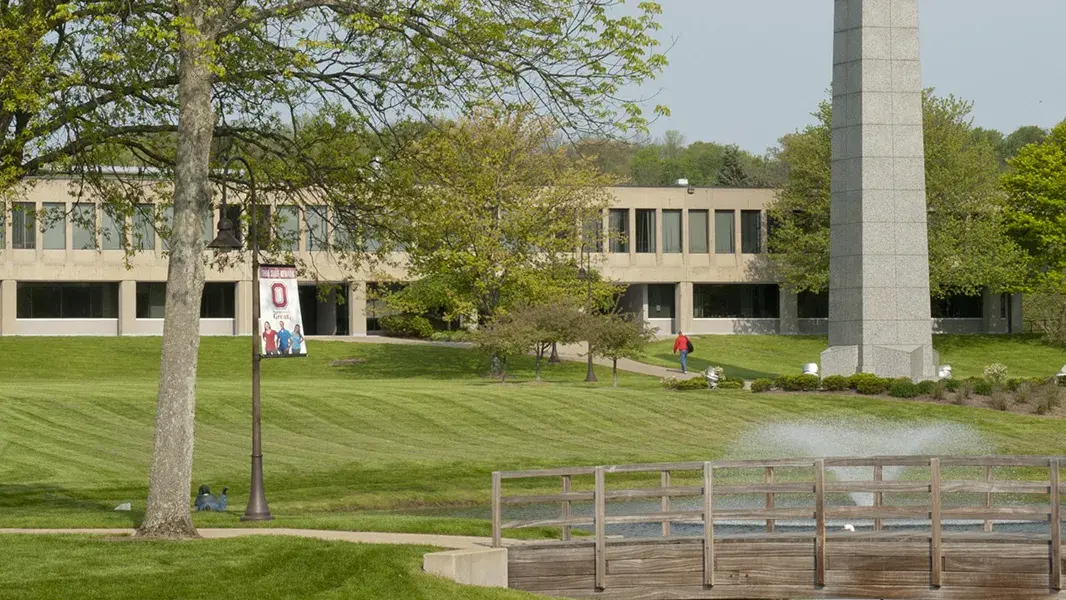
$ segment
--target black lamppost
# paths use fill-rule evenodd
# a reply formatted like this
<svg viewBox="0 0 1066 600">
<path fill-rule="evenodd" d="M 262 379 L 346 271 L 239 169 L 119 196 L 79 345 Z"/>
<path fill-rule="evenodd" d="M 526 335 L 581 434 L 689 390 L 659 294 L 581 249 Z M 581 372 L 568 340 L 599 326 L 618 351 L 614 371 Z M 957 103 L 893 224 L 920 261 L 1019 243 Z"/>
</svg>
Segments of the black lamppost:
<svg viewBox="0 0 1066 600">
<path fill-rule="evenodd" d="M 252 444 L 251 467 L 251 486 L 247 508 L 240 520 L 244 521 L 264 521 L 273 519 L 268 507 L 263 484 L 261 437 L 260 367 L 261 357 L 259 342 L 260 297 L 259 290 L 259 243 L 257 231 L 257 210 L 254 175 L 251 167 L 246 160 L 240 157 L 231 157 L 225 164 L 223 171 L 228 174 L 230 164 L 238 161 L 242 163 L 248 174 L 250 184 L 248 202 L 250 212 L 249 227 L 249 248 L 251 252 L 252 284 Z M 207 247 L 223 251 L 240 250 L 243 246 L 236 233 L 236 226 L 227 215 L 226 182 L 222 181 L 222 196 L 217 236 Z"/>
<path fill-rule="evenodd" d="M 579 269 L 579 276 L 586 281 L 587 294 L 586 299 L 586 315 L 591 316 L 591 284 L 592 280 L 591 271 L 591 252 L 585 253 L 586 259 L 586 265 Z M 587 371 L 585 382 L 598 382 L 597 378 L 594 372 L 591 339 L 588 343 Z"/>
</svg>

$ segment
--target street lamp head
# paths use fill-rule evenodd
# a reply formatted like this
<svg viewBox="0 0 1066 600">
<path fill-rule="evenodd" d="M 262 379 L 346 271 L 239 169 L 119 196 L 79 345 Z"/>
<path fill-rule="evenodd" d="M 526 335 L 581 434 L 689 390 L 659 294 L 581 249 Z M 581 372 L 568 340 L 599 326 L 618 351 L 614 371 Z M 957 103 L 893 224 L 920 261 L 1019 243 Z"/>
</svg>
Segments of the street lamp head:
<svg viewBox="0 0 1066 600">
<path fill-rule="evenodd" d="M 235 233 L 235 227 L 232 219 L 225 216 L 223 211 L 223 215 L 220 219 L 218 225 L 218 232 L 214 240 L 207 246 L 210 248 L 225 251 L 242 249 L 243 245 L 237 237 Z"/>
</svg>

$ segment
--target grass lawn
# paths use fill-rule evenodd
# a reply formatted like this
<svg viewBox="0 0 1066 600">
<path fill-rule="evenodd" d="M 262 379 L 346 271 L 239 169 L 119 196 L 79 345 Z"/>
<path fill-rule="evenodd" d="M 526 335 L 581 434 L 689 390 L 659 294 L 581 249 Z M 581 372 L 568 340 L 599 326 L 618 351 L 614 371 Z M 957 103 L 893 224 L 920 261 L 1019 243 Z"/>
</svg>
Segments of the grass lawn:
<svg viewBox="0 0 1066 600">
<path fill-rule="evenodd" d="M 729 377 L 746 379 L 769 378 L 785 373 L 798 373 L 804 363 L 819 362 L 819 354 L 829 345 L 825 336 L 760 336 L 724 335 L 720 336 L 692 336 L 695 352 L 688 357 L 690 370 L 701 370 L 712 364 L 722 366 Z M 1008 365 L 1009 374 L 1016 377 L 1049 376 L 1059 371 L 1066 361 L 1066 351 L 1044 345 L 1038 335 L 935 335 L 933 339 L 934 347 L 940 354 L 940 363 L 952 365 L 955 377 L 981 376 L 985 366 L 995 361 Z M 673 339 L 656 342 L 649 347 L 643 360 L 647 363 L 679 368 L 678 356 L 672 353 Z"/>
<path fill-rule="evenodd" d="M 315 599 L 347 599 L 518 600 L 538 597 L 513 591 L 461 586 L 420 572 L 422 554 L 432 549 L 426 547 L 369 545 L 288 538 L 262 537 L 205 541 L 151 542 L 83 536 L 7 536 L 3 542 L 5 556 L 0 571 L 0 595 L 7 600 L 66 598 L 117 600 L 212 598 L 259 600 L 296 598 Z"/>
<path fill-rule="evenodd" d="M 709 459 L 722 456 L 743 432 L 765 423 L 801 419 L 885 419 L 898 422 L 937 421 L 967 424 L 981 432 L 998 451 L 1008 453 L 1066 453 L 1066 421 L 962 407 L 821 395 L 798 396 L 758 395 L 737 391 L 679 393 L 662 391 L 654 378 L 624 374 L 621 388 L 611 389 L 608 369 L 600 370 L 602 385 L 584 385 L 582 363 L 548 367 L 544 384 L 531 382 L 531 360 L 517 365 L 521 383 L 502 385 L 482 379 L 486 361 L 465 349 L 311 341 L 310 359 L 263 362 L 264 461 L 267 495 L 278 526 L 487 535 L 490 527 L 485 520 L 395 514 L 425 508 L 487 503 L 491 470 L 566 465 Z M 152 439 L 159 338 L 6 338 L 0 343 L 0 527 L 134 526 L 143 514 Z M 230 513 L 196 515 L 200 526 L 236 526 L 247 501 L 250 393 L 247 339 L 207 338 L 202 343 L 193 485 L 230 486 Z M 330 367 L 334 358 L 365 358 L 362 364 Z M 132 502 L 132 512 L 113 512 L 116 504 Z M 712 352 L 711 341 L 701 340 L 697 352 Z M 716 338 L 727 345 L 743 338 Z"/>
</svg>

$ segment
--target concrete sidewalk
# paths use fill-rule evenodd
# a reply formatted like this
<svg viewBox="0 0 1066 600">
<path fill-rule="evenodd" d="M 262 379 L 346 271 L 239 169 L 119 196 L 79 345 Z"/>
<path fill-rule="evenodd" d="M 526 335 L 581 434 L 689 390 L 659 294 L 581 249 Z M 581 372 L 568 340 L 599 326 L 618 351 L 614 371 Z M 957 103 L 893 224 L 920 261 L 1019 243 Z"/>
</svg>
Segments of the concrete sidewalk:
<svg viewBox="0 0 1066 600">
<path fill-rule="evenodd" d="M 421 545 L 452 549 L 470 549 L 491 547 L 491 539 L 486 537 L 457 536 L 422 534 L 387 533 L 279 528 L 205 528 L 197 530 L 204 539 L 221 539 L 259 535 L 274 536 L 284 536 L 356 543 L 402 545 Z M 78 528 L 66 529 L 32 529 L 10 528 L 0 530 L 0 535 L 9 534 L 36 535 L 134 535 L 135 529 Z M 505 545 L 515 545 L 523 543 L 518 540 L 504 540 Z"/>
</svg>

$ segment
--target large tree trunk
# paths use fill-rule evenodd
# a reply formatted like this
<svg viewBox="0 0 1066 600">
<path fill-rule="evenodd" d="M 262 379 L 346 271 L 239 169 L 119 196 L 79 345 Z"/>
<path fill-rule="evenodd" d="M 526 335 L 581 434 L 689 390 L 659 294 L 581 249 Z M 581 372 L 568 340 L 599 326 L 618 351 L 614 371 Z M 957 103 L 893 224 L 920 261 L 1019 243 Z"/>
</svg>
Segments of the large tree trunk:
<svg viewBox="0 0 1066 600">
<path fill-rule="evenodd" d="M 193 458 L 200 305 L 204 282 L 202 218 L 210 205 L 209 158 L 214 125 L 214 116 L 211 99 L 211 76 L 204 51 L 206 41 L 202 33 L 187 31 L 182 33 L 179 71 L 179 127 L 174 188 L 173 230 L 171 236 L 165 315 L 155 430 L 147 510 L 137 535 L 151 537 L 189 537 L 198 535 L 190 517 L 190 495 Z M 182 14 L 203 32 L 203 8 L 196 2 L 183 3 Z"/>
</svg>

